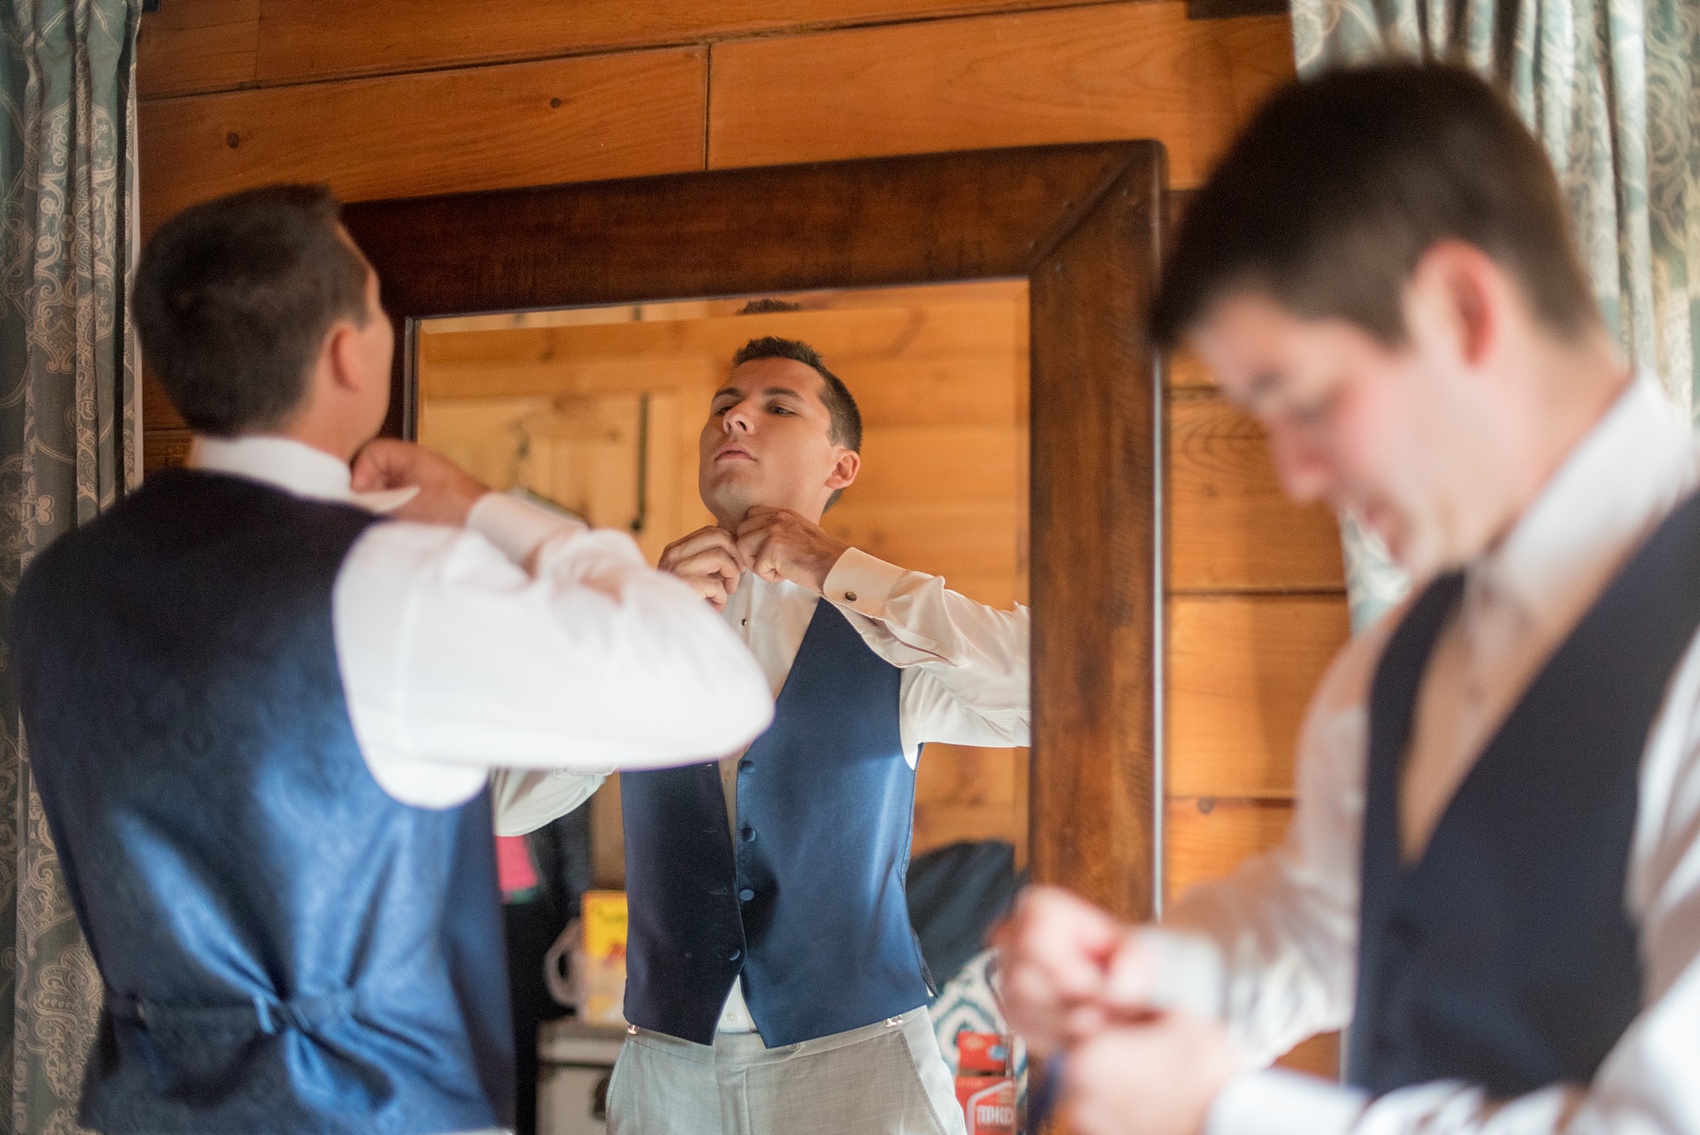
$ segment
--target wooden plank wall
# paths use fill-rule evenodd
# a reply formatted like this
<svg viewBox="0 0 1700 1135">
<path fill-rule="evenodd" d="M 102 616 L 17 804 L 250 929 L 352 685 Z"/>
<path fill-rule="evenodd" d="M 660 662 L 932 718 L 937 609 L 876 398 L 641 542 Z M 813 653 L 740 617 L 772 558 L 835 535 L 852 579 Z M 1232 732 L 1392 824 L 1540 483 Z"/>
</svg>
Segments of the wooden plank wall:
<svg viewBox="0 0 1700 1135">
<path fill-rule="evenodd" d="M 545 420 L 561 402 L 581 419 L 601 401 L 651 396 L 647 519 L 637 541 L 653 563 L 668 542 L 714 520 L 699 501 L 697 444 L 713 392 L 723 382 L 733 353 L 751 338 L 774 334 L 814 345 L 856 396 L 864 421 L 862 474 L 823 520 L 832 534 L 887 561 L 940 576 L 971 599 L 1003 608 L 1027 600 L 1027 287 L 1025 281 L 988 281 L 969 284 L 791 296 L 805 311 L 739 315 L 743 301 L 685 301 L 612 309 L 427 321 L 421 331 L 419 438 L 503 490 L 522 473 L 522 422 Z M 915 806 L 914 854 L 964 839 L 1005 838 L 1024 867 L 1028 849 L 1028 750 L 929 744 L 919 767 Z M 603 526 L 626 524 L 636 493 L 597 495 L 614 505 L 606 515 L 558 493 L 554 499 Z M 598 856 L 598 885 L 623 885 L 623 863 Z M 620 822 L 611 795 L 597 800 L 598 837 Z M 626 461 L 609 470 L 607 479 L 625 487 L 634 479 L 636 438 Z M 528 478 L 528 487 L 548 493 L 547 486 Z"/>
<path fill-rule="evenodd" d="M 329 182 L 348 201 L 693 170 L 1021 144 L 1154 137 L 1167 146 L 1173 187 L 1194 188 L 1265 92 L 1292 74 L 1290 26 L 1281 15 L 1191 20 L 1180 0 L 1101 3 L 1033 0 L 595 0 L 550 6 L 523 0 L 169 0 L 143 20 L 139 62 L 141 194 L 144 231 L 187 203 L 280 178 Z M 1290 748 L 1306 692 L 1347 630 L 1337 538 L 1329 516 L 1282 502 L 1254 426 L 1215 395 L 1195 364 L 1176 359 L 1169 394 L 1169 693 L 1167 891 L 1219 874 L 1280 836 L 1291 806 Z M 182 433 L 149 429 L 146 450 L 153 465 L 181 452 Z M 149 423 L 167 420 L 154 390 L 145 404 Z M 1305 1056 L 1317 1068 L 1332 1058 L 1325 1047 Z"/>
</svg>

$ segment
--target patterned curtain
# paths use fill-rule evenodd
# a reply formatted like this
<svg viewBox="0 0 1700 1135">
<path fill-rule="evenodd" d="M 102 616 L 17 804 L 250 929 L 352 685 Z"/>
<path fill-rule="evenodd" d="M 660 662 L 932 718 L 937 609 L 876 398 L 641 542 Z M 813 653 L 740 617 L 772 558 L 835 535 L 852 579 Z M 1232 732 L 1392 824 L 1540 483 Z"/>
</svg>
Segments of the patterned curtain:
<svg viewBox="0 0 1700 1135">
<path fill-rule="evenodd" d="M 1700 6 L 1692 0 L 1291 0 L 1296 59 L 1300 75 L 1392 55 L 1456 60 L 1503 84 L 1527 125 L 1544 143 L 1571 206 L 1576 233 L 1603 311 L 1635 363 L 1656 373 L 1676 404 L 1693 415 L 1700 378 L 1694 331 L 1700 327 L 1700 45 Z M 1367 624 L 1402 593 L 1403 584 L 1380 551 L 1348 525 L 1344 534 L 1355 629 Z"/>
<path fill-rule="evenodd" d="M 125 313 L 126 288 L 136 246 L 134 47 L 142 0 L 0 0 L 0 192 L 0 502 L 0 629 L 9 621 L 10 598 L 30 557 L 62 532 L 88 521 L 138 482 L 139 353 Z M 17 1135 L 72 1132 L 84 1058 L 93 1032 L 101 985 L 70 908 L 21 736 L 9 657 L 0 650 L 0 1124 Z"/>
</svg>

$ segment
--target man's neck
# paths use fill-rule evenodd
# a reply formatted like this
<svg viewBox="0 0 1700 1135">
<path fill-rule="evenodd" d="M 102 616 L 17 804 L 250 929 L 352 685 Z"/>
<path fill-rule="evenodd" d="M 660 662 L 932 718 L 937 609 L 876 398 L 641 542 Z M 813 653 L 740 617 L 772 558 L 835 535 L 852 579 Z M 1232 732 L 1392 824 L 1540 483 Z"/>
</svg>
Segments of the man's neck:
<svg viewBox="0 0 1700 1135">
<path fill-rule="evenodd" d="M 1506 466 L 1508 489 L 1504 516 L 1488 546 L 1497 547 L 1549 485 L 1555 475 L 1623 395 L 1633 379 L 1633 372 L 1625 365 L 1603 327 L 1580 344 L 1559 342 L 1542 336 L 1518 378 L 1518 386 L 1523 390 L 1526 425 L 1521 444 L 1513 448 Z"/>
</svg>

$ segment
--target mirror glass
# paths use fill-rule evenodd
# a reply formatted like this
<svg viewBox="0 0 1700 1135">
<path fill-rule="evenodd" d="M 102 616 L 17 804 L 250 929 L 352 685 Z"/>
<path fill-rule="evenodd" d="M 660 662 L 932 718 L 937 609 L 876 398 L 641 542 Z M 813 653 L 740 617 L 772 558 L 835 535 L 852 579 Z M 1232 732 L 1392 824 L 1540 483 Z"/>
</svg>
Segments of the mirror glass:
<svg viewBox="0 0 1700 1135">
<path fill-rule="evenodd" d="M 808 342 L 854 394 L 865 420 L 861 471 L 822 523 L 836 538 L 890 563 L 944 577 L 950 589 L 997 608 L 1028 601 L 1028 286 L 1024 279 L 912 287 L 821 291 L 441 318 L 420 322 L 417 343 L 417 439 L 448 455 L 495 489 L 526 493 L 601 526 L 630 531 L 652 564 L 673 540 L 713 522 L 697 489 L 698 441 L 715 391 L 726 380 L 734 353 L 752 338 L 775 336 Z M 1026 749 L 993 750 L 929 743 L 918 765 L 914 854 L 961 840 L 1004 839 L 1015 846 L 1018 867 L 1028 856 L 1028 766 Z M 598 886 L 623 886 L 617 783 L 593 797 L 594 875 Z"/>
</svg>

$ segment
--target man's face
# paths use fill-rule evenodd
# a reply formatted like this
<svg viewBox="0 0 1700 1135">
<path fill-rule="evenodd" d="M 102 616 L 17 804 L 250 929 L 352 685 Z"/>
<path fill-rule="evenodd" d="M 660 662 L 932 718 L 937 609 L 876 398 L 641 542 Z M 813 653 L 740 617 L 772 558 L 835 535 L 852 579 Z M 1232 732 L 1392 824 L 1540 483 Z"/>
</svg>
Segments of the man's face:
<svg viewBox="0 0 1700 1135">
<path fill-rule="evenodd" d="M 1297 501 L 1325 501 L 1339 513 L 1351 513 L 1383 540 L 1396 561 L 1420 578 L 1478 554 L 1492 536 L 1492 487 L 1484 482 L 1483 443 L 1491 445 L 1491 427 L 1446 353 L 1427 349 L 1419 334 L 1407 345 L 1390 348 L 1345 319 L 1302 319 L 1257 292 L 1238 292 L 1216 303 L 1188 338 L 1230 397 L 1256 415 L 1266 432 L 1284 492 Z"/>
<path fill-rule="evenodd" d="M 699 489 L 702 499 L 723 527 L 733 527 L 756 505 L 794 510 L 812 521 L 818 519 L 832 493 L 853 481 L 856 463 L 844 459 L 851 452 L 831 440 L 831 416 L 821 397 L 825 382 L 813 368 L 790 359 L 770 358 L 749 361 L 734 369 L 725 385 L 715 394 L 699 440 Z"/>
</svg>

